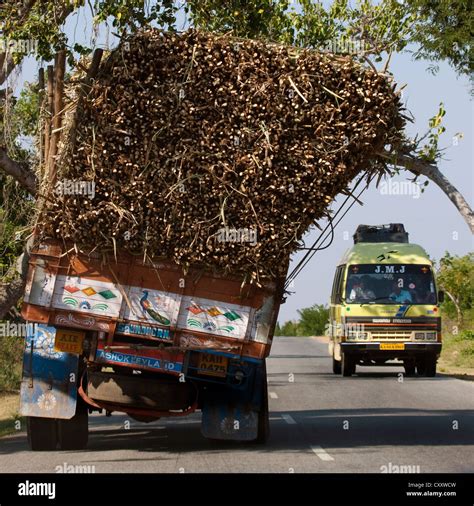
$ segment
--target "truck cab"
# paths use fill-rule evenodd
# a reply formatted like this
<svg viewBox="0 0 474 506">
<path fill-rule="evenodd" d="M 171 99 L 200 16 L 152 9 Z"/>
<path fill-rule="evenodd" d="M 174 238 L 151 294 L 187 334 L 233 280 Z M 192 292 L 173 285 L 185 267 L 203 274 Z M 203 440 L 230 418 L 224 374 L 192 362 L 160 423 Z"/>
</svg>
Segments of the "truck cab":
<svg viewBox="0 0 474 506">
<path fill-rule="evenodd" d="M 443 301 L 443 292 L 437 292 L 433 266 L 426 251 L 420 246 L 408 243 L 408 234 L 401 223 L 377 226 L 359 225 L 354 236 L 354 246 L 346 252 L 336 268 L 330 303 L 329 352 L 333 360 L 333 373 L 349 376 L 355 373 L 357 365 L 395 365 L 392 361 L 402 361 L 406 375 L 435 376 L 437 363 L 442 348 L 441 323 L 439 303 Z"/>
</svg>

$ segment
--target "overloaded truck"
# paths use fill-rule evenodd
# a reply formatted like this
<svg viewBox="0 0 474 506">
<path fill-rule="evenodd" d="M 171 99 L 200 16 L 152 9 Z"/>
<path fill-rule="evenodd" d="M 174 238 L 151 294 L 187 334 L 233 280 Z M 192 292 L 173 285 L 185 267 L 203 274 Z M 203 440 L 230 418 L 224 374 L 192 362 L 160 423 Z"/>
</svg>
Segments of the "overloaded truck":
<svg viewBox="0 0 474 506">
<path fill-rule="evenodd" d="M 402 361 L 407 375 L 435 376 L 437 361 L 442 348 L 441 321 L 439 303 L 443 301 L 444 293 L 436 289 L 432 262 L 423 247 L 408 242 L 408 235 L 402 223 L 376 226 L 360 225 L 354 235 L 354 246 L 345 253 L 336 269 L 331 296 L 330 313 L 330 333 L 329 352 L 333 360 L 333 372 L 345 376 L 354 375 L 357 365 L 392 365 L 394 360 Z"/>
<path fill-rule="evenodd" d="M 400 98 L 391 81 L 354 59 L 192 30 L 178 34 L 148 28 L 126 37 L 102 62 L 100 50 L 95 52 L 87 72 L 79 70 L 63 83 L 66 57 L 62 50 L 55 60 L 53 95 L 47 93 L 44 118 L 40 144 L 45 146 L 35 230 L 22 314 L 33 327 L 26 341 L 21 397 L 21 413 L 28 417 L 28 436 L 32 449 L 81 448 L 87 443 L 87 413 L 96 410 L 108 413 L 119 411 L 143 422 L 202 411 L 202 434 L 208 438 L 265 442 L 269 431 L 265 360 L 269 353 L 290 255 L 302 247 L 301 238 L 313 223 L 329 215 L 328 206 L 357 179 L 370 178 L 385 167 L 386 159 L 378 154 L 384 145 L 397 146 L 404 126 Z"/>
<path fill-rule="evenodd" d="M 21 414 L 27 417 L 28 440 L 32 450 L 78 449 L 86 446 L 88 437 L 88 414 L 95 411 L 106 413 L 122 412 L 141 422 L 149 422 L 162 417 L 180 417 L 202 410 L 202 434 L 208 438 L 265 442 L 269 432 L 267 386 L 265 360 L 269 353 L 283 289 L 283 280 L 266 283 L 262 286 L 242 284 L 241 279 L 196 269 L 184 273 L 180 267 L 168 261 L 144 261 L 128 254 L 113 255 L 106 260 L 98 254 L 85 255 L 56 241 L 45 241 L 32 251 L 22 314 L 32 325 L 26 342 L 21 390 Z"/>
</svg>

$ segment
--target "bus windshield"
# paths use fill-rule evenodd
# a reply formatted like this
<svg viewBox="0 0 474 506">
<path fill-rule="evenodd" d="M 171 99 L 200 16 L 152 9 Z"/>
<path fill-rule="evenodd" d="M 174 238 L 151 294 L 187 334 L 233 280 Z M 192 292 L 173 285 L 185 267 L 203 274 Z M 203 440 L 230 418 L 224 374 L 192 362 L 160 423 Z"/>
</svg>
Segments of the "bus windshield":
<svg viewBox="0 0 474 506">
<path fill-rule="evenodd" d="M 366 304 L 392 304 L 396 303 L 407 304 L 435 304 L 437 299 L 432 271 L 430 265 L 382 264 L 348 265 L 345 299 L 345 303 Z"/>
</svg>

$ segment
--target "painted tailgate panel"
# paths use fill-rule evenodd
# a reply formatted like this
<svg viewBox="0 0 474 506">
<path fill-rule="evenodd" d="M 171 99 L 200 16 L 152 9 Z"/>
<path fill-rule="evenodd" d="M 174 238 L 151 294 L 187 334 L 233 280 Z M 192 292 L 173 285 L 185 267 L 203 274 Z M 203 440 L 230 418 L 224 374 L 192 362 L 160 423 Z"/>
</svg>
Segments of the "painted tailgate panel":
<svg viewBox="0 0 474 506">
<path fill-rule="evenodd" d="M 75 415 L 77 397 L 76 380 L 78 372 L 78 366 L 79 356 L 67 353 L 54 351 L 55 328 L 40 324 L 33 326 L 34 333 L 26 337 L 23 365 L 23 376 L 20 394 L 20 414 L 26 416 L 67 419 L 71 419 Z"/>
</svg>

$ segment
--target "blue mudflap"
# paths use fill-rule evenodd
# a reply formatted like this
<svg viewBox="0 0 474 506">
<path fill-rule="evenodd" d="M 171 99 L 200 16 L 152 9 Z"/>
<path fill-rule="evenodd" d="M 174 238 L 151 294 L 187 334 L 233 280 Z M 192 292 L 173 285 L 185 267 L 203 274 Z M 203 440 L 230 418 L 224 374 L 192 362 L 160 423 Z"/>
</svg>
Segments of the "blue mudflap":
<svg viewBox="0 0 474 506">
<path fill-rule="evenodd" d="M 202 409 L 202 416 L 201 431 L 204 437 L 212 439 L 225 440 L 249 441 L 256 440 L 258 433 L 258 412 L 251 408 L 250 404 L 238 403 L 233 404 L 223 403 L 206 403 Z"/>
<path fill-rule="evenodd" d="M 55 328 L 43 324 L 33 325 L 33 332 L 26 337 L 23 363 L 23 372 L 20 396 L 20 413 L 25 416 L 65 419 L 73 418 L 76 409 L 79 356 L 54 350 Z"/>
</svg>

